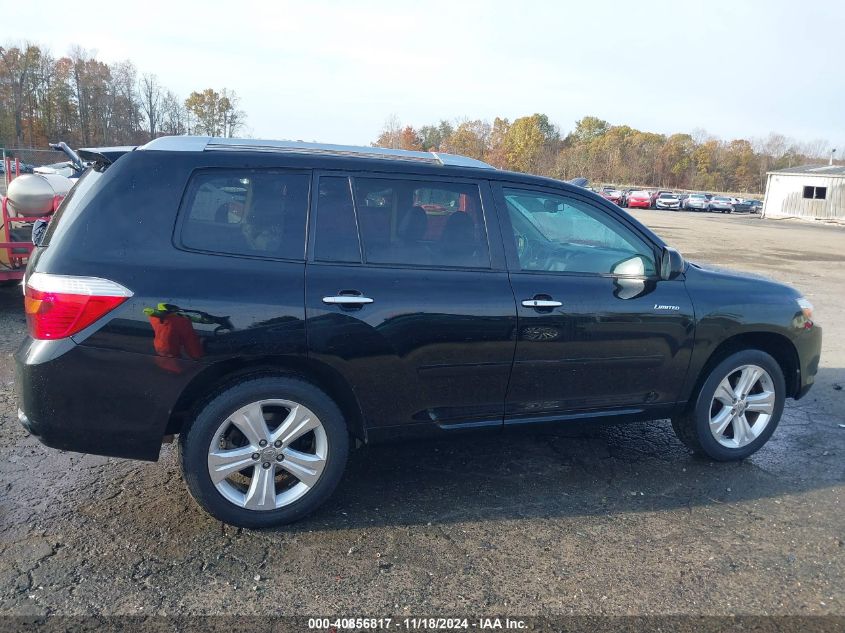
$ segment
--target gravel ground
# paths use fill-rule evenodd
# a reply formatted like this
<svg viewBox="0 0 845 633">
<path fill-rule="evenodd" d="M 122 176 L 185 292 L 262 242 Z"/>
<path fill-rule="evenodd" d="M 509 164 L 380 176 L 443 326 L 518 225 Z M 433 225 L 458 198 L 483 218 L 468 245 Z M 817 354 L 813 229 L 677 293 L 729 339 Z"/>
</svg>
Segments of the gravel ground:
<svg viewBox="0 0 845 633">
<path fill-rule="evenodd" d="M 247 532 L 221 526 L 196 507 L 183 487 L 172 446 L 165 446 L 158 464 L 57 452 L 26 435 L 17 423 L 11 354 L 25 331 L 18 288 L 0 291 L 0 614 L 321 614 L 325 615 L 516 614 L 845 614 L 845 525 L 843 507 L 845 424 L 845 326 L 837 315 L 845 314 L 845 229 L 737 216 L 641 211 L 635 214 L 691 258 L 758 272 L 798 286 L 814 303 L 826 336 L 820 374 L 814 390 L 800 403 L 789 401 L 781 425 L 767 447 L 741 464 L 713 464 L 688 455 L 665 422 L 622 426 L 568 426 L 559 430 L 361 449 L 352 455 L 348 473 L 331 501 L 313 517 L 286 529 Z"/>
</svg>

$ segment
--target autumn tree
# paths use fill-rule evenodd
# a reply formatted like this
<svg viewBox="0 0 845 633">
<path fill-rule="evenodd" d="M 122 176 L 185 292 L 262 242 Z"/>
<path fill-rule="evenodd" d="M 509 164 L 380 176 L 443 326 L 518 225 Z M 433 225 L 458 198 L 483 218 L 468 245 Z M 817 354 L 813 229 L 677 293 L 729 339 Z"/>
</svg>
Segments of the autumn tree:
<svg viewBox="0 0 845 633">
<path fill-rule="evenodd" d="M 24 111 L 37 85 L 34 79 L 39 67 L 41 52 L 39 47 L 29 42 L 21 46 L 0 47 L 0 90 L 9 94 L 11 98 L 6 100 L 10 107 L 14 122 L 14 128 L 15 140 L 18 145 L 22 144 L 24 139 Z"/>
<path fill-rule="evenodd" d="M 668 187 L 685 188 L 689 187 L 692 175 L 693 165 L 693 152 L 696 146 L 690 134 L 672 134 L 662 145 L 657 153 L 657 174 L 661 184 Z"/>
<path fill-rule="evenodd" d="M 200 92 L 192 92 L 186 100 L 185 105 L 192 123 L 191 127 L 194 133 L 211 136 L 233 137 L 242 127 L 244 123 L 244 113 L 238 109 L 239 100 L 235 92 L 225 88 L 219 93 L 213 89 L 208 88 Z"/>
<path fill-rule="evenodd" d="M 482 160 L 488 149 L 488 144 L 492 131 L 490 124 L 481 120 L 461 122 L 450 136 L 441 143 L 441 148 L 450 153 L 463 155 Z"/>
<path fill-rule="evenodd" d="M 527 172 L 537 172 L 543 158 L 551 158 L 556 144 L 559 140 L 559 134 L 546 115 L 541 113 L 516 119 L 509 127 L 503 139 L 504 149 L 508 167 L 513 170 Z"/>
<path fill-rule="evenodd" d="M 451 122 L 442 119 L 438 124 L 422 126 L 419 131 L 421 146 L 424 151 L 438 151 L 445 142 L 454 132 L 454 127 Z"/>
<path fill-rule="evenodd" d="M 768 169 L 784 167 L 820 158 L 828 146 L 824 141 L 799 142 L 777 134 L 758 140 L 736 139 L 724 142 L 700 127 L 691 132 L 667 135 L 639 130 L 627 125 L 614 125 L 598 117 L 586 116 L 576 121 L 572 130 L 563 137 L 545 114 L 535 114 L 513 120 L 497 117 L 491 123 L 483 120 L 466 120 L 453 124 L 446 120 L 421 126 L 413 136 L 414 127 L 400 124 L 397 116 L 391 117 L 374 145 L 414 149 L 418 146 L 427 151 L 445 151 L 481 159 L 499 168 L 517 170 L 565 179 L 584 177 L 598 183 L 719 191 L 760 192 L 765 184 L 765 174 Z"/>
<path fill-rule="evenodd" d="M 168 90 L 151 74 L 140 74 L 130 59 L 107 64 L 97 58 L 95 53 L 77 46 L 72 47 L 67 56 L 55 57 L 42 47 L 32 44 L 8 43 L 0 47 L 0 144 L 8 148 L 45 148 L 48 142 L 62 140 L 76 147 L 82 146 L 140 144 L 160 134 L 187 134 L 191 127 L 191 119 L 183 98 Z M 218 135 L 232 136 L 243 128 L 245 117 L 235 91 L 224 89 L 215 95 L 212 106 L 217 118 L 210 125 Z"/>
<path fill-rule="evenodd" d="M 593 116 L 586 116 L 575 123 L 575 128 L 572 134 L 578 142 L 585 143 L 589 143 L 605 134 L 611 128 L 608 122 Z"/>
</svg>

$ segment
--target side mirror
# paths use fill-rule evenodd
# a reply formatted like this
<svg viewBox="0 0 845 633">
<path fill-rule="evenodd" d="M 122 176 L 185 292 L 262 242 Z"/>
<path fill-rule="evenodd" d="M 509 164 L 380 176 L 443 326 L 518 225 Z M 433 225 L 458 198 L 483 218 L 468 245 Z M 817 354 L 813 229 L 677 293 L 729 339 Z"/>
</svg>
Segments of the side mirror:
<svg viewBox="0 0 845 633">
<path fill-rule="evenodd" d="M 685 266 L 685 261 L 682 255 L 675 249 L 668 247 L 664 247 L 661 259 L 661 264 L 660 275 L 662 280 L 670 280 L 674 279 L 684 272 Z"/>
</svg>

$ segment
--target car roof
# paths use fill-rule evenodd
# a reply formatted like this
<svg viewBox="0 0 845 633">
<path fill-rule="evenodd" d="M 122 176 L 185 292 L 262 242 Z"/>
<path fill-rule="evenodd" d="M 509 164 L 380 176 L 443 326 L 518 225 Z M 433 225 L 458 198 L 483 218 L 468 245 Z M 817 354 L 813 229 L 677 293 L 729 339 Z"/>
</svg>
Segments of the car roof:
<svg viewBox="0 0 845 633">
<path fill-rule="evenodd" d="M 171 136 L 158 138 L 137 149 L 142 150 L 175 151 L 257 151 L 312 155 L 388 159 L 437 164 L 444 166 L 471 167 L 486 169 L 496 169 L 488 163 L 469 157 L 441 152 L 419 151 L 374 147 L 312 143 L 297 141 L 226 138 L 195 136 Z"/>
<path fill-rule="evenodd" d="M 301 166 L 307 160 L 307 168 L 367 171 L 388 173 L 393 172 L 440 176 L 444 175 L 505 181 L 593 194 L 581 185 L 551 178 L 499 169 L 485 162 L 469 157 L 440 152 L 426 152 L 385 148 L 269 140 L 220 138 L 203 136 L 172 136 L 158 138 L 137 148 L 135 152 L 165 152 L 185 155 L 218 153 L 231 155 L 236 153 L 258 158 L 276 154 L 292 166 Z"/>
</svg>

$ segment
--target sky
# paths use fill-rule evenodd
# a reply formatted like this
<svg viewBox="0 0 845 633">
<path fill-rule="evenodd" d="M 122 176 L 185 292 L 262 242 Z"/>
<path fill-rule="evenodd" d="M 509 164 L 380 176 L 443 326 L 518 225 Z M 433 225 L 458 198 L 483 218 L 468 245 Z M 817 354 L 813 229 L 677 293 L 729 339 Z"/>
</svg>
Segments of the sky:
<svg viewBox="0 0 845 633">
<path fill-rule="evenodd" d="M 566 134 L 582 116 L 591 115 L 647 131 L 669 133 L 702 129 L 723 139 L 760 137 L 774 131 L 804 141 L 827 138 L 845 156 L 845 76 L 840 65 L 845 56 L 845 2 L 833 0 L 811 2 L 719 0 L 547 2 L 533 1 L 296 1 L 204 0 L 184 0 L 69 4 L 65 1 L 35 0 L 25 12 L 18 0 L 0 0 L 0 45 L 32 40 L 59 57 L 77 43 L 108 63 L 130 59 L 141 73 L 155 73 L 164 85 L 182 96 L 209 87 L 234 89 L 240 97 L 249 136 L 366 145 L 375 139 L 391 114 L 416 127 L 441 120 L 513 118 L 538 112 L 547 114 Z"/>
</svg>

